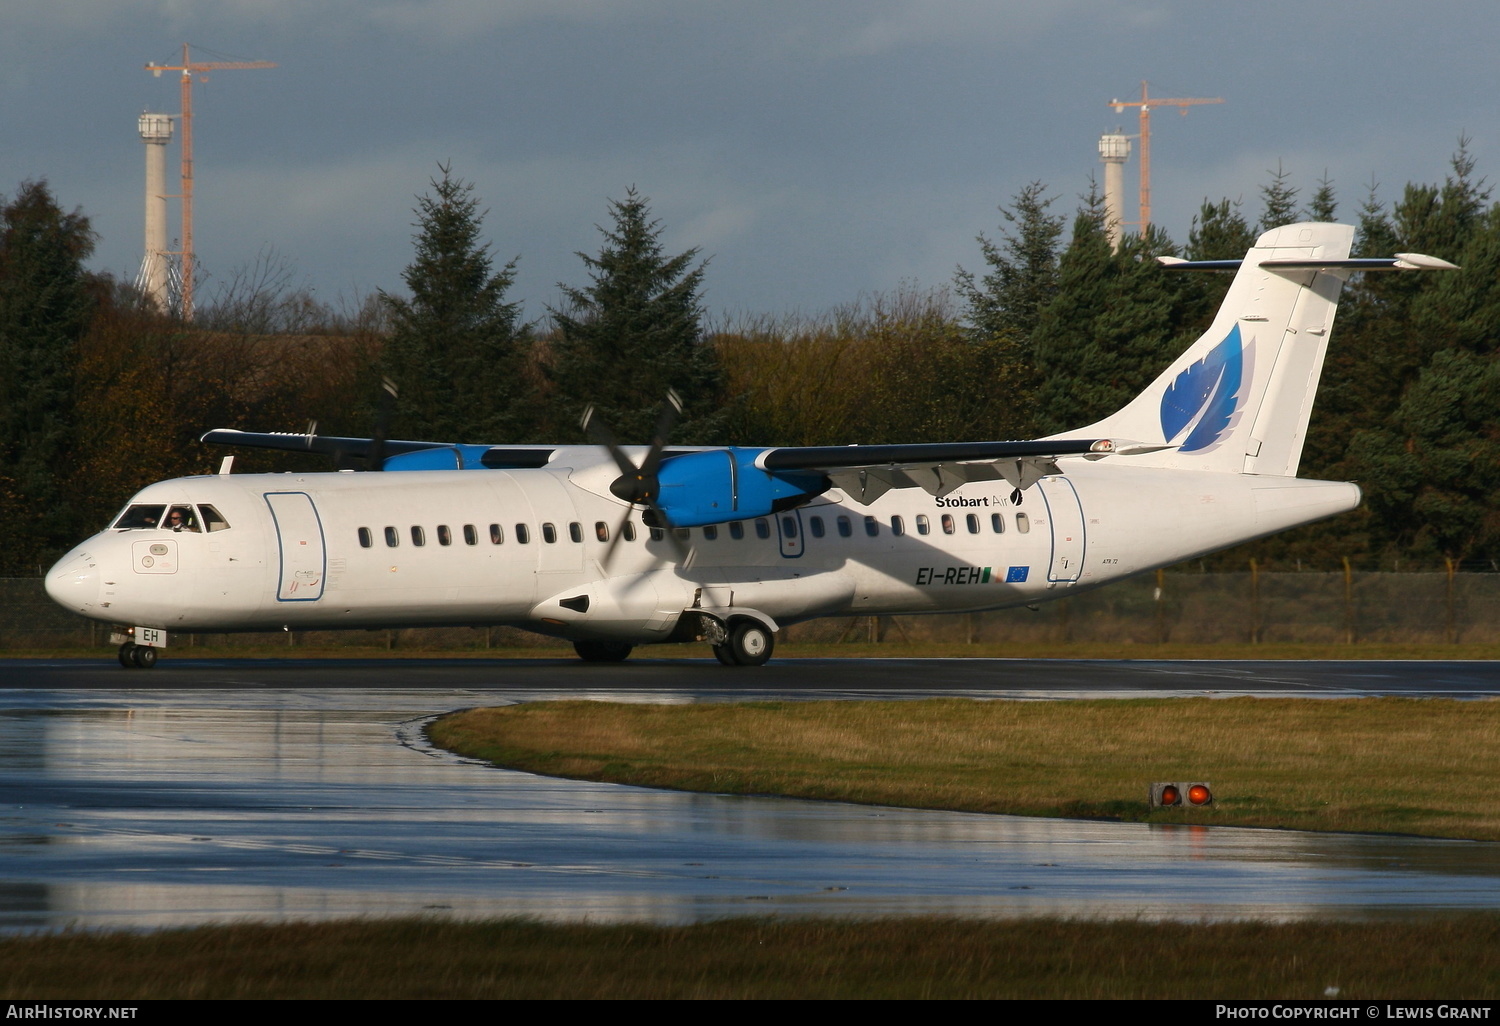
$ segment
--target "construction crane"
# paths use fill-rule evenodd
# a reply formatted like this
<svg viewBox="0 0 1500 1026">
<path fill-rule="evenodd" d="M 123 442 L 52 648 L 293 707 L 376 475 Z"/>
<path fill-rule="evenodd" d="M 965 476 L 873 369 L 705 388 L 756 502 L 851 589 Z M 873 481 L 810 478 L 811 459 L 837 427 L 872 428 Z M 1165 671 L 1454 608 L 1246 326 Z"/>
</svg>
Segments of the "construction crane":
<svg viewBox="0 0 1500 1026">
<path fill-rule="evenodd" d="M 194 74 L 201 75 L 200 81 L 206 81 L 208 71 L 275 68 L 275 63 L 264 61 L 228 61 L 194 62 L 190 59 L 189 44 L 183 43 L 181 65 L 149 64 L 144 67 L 158 78 L 165 71 L 181 72 L 181 188 L 180 192 L 182 232 L 181 249 L 181 314 L 184 320 L 191 320 L 193 315 L 194 257 L 192 220 L 193 198 L 192 107 L 192 85 Z"/>
<path fill-rule="evenodd" d="M 1151 222 L 1150 185 L 1150 114 L 1153 107 L 1177 106 L 1184 117 L 1187 113 L 1187 106 L 1224 103 L 1223 98 L 1153 98 L 1148 95 L 1148 84 L 1144 79 L 1141 83 L 1141 99 L 1137 101 L 1121 101 L 1115 98 L 1109 102 L 1115 113 L 1120 114 L 1128 107 L 1138 107 L 1140 128 L 1140 200 L 1139 229 L 1144 234 Z"/>
</svg>

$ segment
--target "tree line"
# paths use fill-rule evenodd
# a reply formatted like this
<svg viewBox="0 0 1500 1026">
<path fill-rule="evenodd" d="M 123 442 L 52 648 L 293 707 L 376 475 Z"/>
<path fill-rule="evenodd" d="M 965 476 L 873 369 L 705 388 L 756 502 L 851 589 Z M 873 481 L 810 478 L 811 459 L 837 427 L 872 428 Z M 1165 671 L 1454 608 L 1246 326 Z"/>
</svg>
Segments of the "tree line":
<svg viewBox="0 0 1500 1026">
<path fill-rule="evenodd" d="M 1204 201 L 1181 246 L 1157 226 L 1110 247 L 1101 197 L 1092 187 L 1069 217 L 1041 182 L 1026 185 L 1002 208 L 999 236 L 978 236 L 983 265 L 939 287 L 866 295 L 818 315 L 748 315 L 710 320 L 700 299 L 710 266 L 697 249 L 669 254 L 647 198 L 632 188 L 609 205 L 596 254 L 581 254 L 581 284 L 560 284 L 561 301 L 531 321 L 514 292 L 517 260 L 499 263 L 483 233 L 484 212 L 472 186 L 442 164 L 415 208 L 413 254 L 400 293 L 381 291 L 345 309 L 314 301 L 270 256 L 229 277 L 190 321 L 161 310 L 131 285 L 85 269 L 96 238 L 86 215 L 61 207 L 45 182 L 27 182 L 0 203 L 0 517 L 7 538 L 0 573 L 32 573 L 104 523 L 141 486 L 163 478 L 211 471 L 221 454 L 195 442 L 210 427 L 369 435 L 485 443 L 584 442 L 578 416 L 592 403 L 624 442 L 646 442 L 668 388 L 688 404 L 672 441 L 701 444 L 831 444 L 1020 438 L 1078 427 L 1123 406 L 1208 326 L 1228 284 L 1227 276 L 1161 274 L 1154 257 L 1238 258 L 1265 229 L 1295 220 L 1336 220 L 1338 199 L 1325 175 L 1306 201 L 1283 168 L 1269 173 L 1253 222 L 1237 200 Z M 1345 289 L 1300 474 L 1360 482 L 1367 500 L 1358 512 L 1216 557 L 1219 565 L 1337 567 L 1345 557 L 1364 567 L 1489 560 L 1498 554 L 1500 470 L 1500 212 L 1462 139 L 1442 184 L 1411 184 L 1387 207 L 1372 186 L 1357 211 L 1356 255 L 1423 252 L 1459 263 L 1456 274 L 1359 276 Z M 316 457 L 237 452 L 243 470 L 327 469 Z M 395 385 L 393 407 L 381 413 L 382 382 Z"/>
</svg>

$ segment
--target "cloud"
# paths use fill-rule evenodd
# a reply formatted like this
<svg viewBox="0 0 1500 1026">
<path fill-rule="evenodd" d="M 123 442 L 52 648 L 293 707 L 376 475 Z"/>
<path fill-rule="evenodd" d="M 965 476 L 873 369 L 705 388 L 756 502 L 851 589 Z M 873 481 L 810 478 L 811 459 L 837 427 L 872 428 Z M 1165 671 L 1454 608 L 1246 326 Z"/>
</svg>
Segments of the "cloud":
<svg viewBox="0 0 1500 1026">
<path fill-rule="evenodd" d="M 969 47 L 1004 47 L 1029 43 L 1055 25 L 1076 18 L 1079 0 L 1057 0 L 1043 5 L 1025 0 L 889 0 L 880 4 L 864 4 L 840 9 L 851 16 L 852 24 L 824 42 L 832 54 L 850 56 L 874 56 L 912 45 L 939 44 Z"/>
</svg>

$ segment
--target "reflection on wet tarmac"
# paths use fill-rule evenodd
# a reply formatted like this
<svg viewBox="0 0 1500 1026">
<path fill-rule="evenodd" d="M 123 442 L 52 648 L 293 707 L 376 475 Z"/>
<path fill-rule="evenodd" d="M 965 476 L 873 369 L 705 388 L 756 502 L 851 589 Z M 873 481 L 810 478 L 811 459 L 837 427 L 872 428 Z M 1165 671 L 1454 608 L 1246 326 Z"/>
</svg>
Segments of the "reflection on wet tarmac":
<svg viewBox="0 0 1500 1026">
<path fill-rule="evenodd" d="M 518 914 L 565 920 L 682 922 L 740 914 L 898 915 L 919 913 L 1217 918 L 1363 917 L 1500 907 L 1500 844 L 1222 828 L 1158 827 L 928 812 L 787 800 L 687 794 L 543 778 L 466 763 L 425 747 L 420 725 L 430 714 L 496 700 L 475 690 L 10 691 L 0 697 L 0 929 L 182 925 L 243 919 L 302 920 L 345 916 L 434 913 L 467 917 Z"/>
</svg>

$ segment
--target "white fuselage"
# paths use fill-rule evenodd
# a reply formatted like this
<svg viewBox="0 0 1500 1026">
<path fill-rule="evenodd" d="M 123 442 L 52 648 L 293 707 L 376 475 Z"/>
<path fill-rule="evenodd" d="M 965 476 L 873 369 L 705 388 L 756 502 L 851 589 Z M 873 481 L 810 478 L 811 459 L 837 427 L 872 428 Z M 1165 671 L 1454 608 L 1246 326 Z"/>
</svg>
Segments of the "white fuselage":
<svg viewBox="0 0 1500 1026">
<path fill-rule="evenodd" d="M 568 638 L 668 641 L 685 611 L 702 610 L 727 620 L 741 611 L 776 625 L 827 615 L 981 610 L 1046 601 L 1354 508 L 1360 493 L 1353 484 L 1141 467 L 1064 459 L 1064 473 L 1044 478 L 1015 505 L 1005 483 L 968 484 L 941 498 L 917 489 L 892 490 L 865 507 L 834 490 L 793 511 L 688 531 L 686 541 L 652 537 L 640 516 L 606 490 L 617 471 L 594 448 L 560 449 L 546 469 L 230 475 L 176 479 L 150 485 L 130 505 L 212 507 L 226 526 L 216 530 L 107 529 L 72 550 L 48 573 L 47 590 L 63 606 L 100 621 L 190 632 L 508 624 Z M 634 525 L 634 540 L 615 539 L 627 514 Z"/>
</svg>

